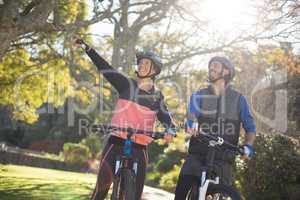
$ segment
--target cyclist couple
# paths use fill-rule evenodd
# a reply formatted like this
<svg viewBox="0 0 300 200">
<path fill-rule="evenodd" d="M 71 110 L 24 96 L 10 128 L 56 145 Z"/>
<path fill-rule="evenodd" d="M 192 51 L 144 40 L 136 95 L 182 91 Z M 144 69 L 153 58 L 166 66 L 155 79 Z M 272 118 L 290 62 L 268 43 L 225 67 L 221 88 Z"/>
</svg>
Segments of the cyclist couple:
<svg viewBox="0 0 300 200">
<path fill-rule="evenodd" d="M 198 130 L 213 134 L 219 135 L 227 141 L 237 146 L 240 132 L 241 123 L 246 132 L 244 146 L 245 154 L 241 157 L 244 159 L 250 159 L 253 153 L 253 143 L 255 139 L 255 125 L 247 103 L 245 97 L 230 87 L 229 83 L 234 76 L 234 66 L 226 57 L 213 57 L 208 64 L 210 87 L 202 89 L 192 94 L 189 105 L 186 124 L 188 133 L 192 135 L 188 151 L 189 153 L 181 170 L 175 193 L 175 200 L 184 200 L 196 176 L 199 176 L 199 169 L 203 164 L 203 160 L 206 156 L 208 144 L 198 134 Z M 155 88 L 154 79 L 162 70 L 163 64 L 160 58 L 154 52 L 141 52 L 136 55 L 137 62 L 136 75 L 136 80 L 129 78 L 115 69 L 107 62 L 92 48 L 79 38 L 75 38 L 75 45 L 82 47 L 104 77 L 112 84 L 119 94 L 119 98 L 116 103 L 111 122 L 112 125 L 118 127 L 129 127 L 148 131 L 152 131 L 154 127 L 156 118 L 166 127 L 164 139 L 170 142 L 176 134 L 175 125 L 165 104 L 163 94 Z M 115 169 L 115 158 L 120 155 L 127 135 L 125 132 L 112 132 L 106 145 L 102 153 L 99 172 L 95 189 L 90 200 L 101 200 L 105 199 L 113 179 L 113 169 Z M 148 159 L 147 145 L 152 141 L 151 137 L 141 134 L 136 134 L 133 140 L 133 156 L 139 160 L 136 182 L 137 200 L 141 199 L 144 184 L 146 168 Z M 232 152 L 219 149 L 216 153 L 216 170 L 221 178 L 221 183 L 231 185 L 231 168 L 235 157 Z"/>
</svg>

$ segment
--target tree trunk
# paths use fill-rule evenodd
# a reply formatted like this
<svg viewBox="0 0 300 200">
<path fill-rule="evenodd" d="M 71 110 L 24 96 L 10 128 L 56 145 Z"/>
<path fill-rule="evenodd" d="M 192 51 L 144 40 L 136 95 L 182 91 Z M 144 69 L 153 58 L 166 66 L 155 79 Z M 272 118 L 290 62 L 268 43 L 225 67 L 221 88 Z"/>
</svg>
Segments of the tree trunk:
<svg viewBox="0 0 300 200">
<path fill-rule="evenodd" d="M 47 21 L 50 14 L 53 10 L 53 6 L 54 0 L 49 0 L 31 1 L 25 8 L 23 12 L 20 12 L 21 8 L 20 7 L 20 1 L 5 0 L 3 5 L 1 5 L 0 10 L 0 62 L 9 48 L 11 43 L 12 42 L 18 39 L 19 36 L 28 33 L 38 31 L 45 31 L 49 30 L 49 25 Z"/>
</svg>

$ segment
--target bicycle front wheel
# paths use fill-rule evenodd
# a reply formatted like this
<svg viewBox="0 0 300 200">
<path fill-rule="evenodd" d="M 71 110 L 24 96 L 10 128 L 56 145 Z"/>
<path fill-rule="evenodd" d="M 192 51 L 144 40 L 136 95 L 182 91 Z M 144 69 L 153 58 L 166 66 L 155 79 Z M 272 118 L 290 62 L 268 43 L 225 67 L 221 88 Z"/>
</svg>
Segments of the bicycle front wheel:
<svg viewBox="0 0 300 200">
<path fill-rule="evenodd" d="M 123 192 L 124 196 L 124 200 L 135 200 L 136 198 L 136 177 L 134 171 L 130 169 L 124 169 L 123 172 L 123 182 L 122 182 L 124 190 Z"/>
<path fill-rule="evenodd" d="M 115 177 L 113 183 L 113 187 L 112 191 L 111 200 L 120 200 L 122 199 L 121 188 L 121 176 L 119 175 Z"/>
<path fill-rule="evenodd" d="M 193 184 L 190 190 L 189 191 L 186 199 L 189 200 L 197 200 L 198 198 L 198 186 L 197 184 Z"/>
<path fill-rule="evenodd" d="M 121 169 L 119 176 L 115 177 L 113 184 L 113 189 L 112 193 L 111 200 L 135 200 L 136 198 L 136 178 L 134 172 L 130 169 Z"/>
<path fill-rule="evenodd" d="M 228 186 L 220 184 L 210 184 L 207 190 L 206 195 L 206 200 L 242 200 L 238 192 L 237 192 L 232 188 Z"/>
</svg>

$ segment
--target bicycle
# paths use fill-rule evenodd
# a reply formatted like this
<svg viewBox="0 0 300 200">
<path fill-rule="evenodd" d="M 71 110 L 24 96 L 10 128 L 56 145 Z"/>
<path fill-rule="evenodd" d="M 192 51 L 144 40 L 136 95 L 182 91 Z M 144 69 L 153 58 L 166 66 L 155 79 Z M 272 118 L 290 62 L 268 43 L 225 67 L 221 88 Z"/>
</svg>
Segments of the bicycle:
<svg viewBox="0 0 300 200">
<path fill-rule="evenodd" d="M 241 155 L 245 154 L 242 146 L 236 146 L 230 143 L 226 142 L 223 138 L 210 135 L 200 130 L 198 133 L 208 139 L 209 139 L 208 152 L 206 159 L 206 166 L 202 172 L 202 176 L 197 178 L 198 181 L 194 184 L 192 186 L 187 196 L 188 200 L 228 200 L 241 200 L 240 194 L 231 187 L 220 183 L 220 177 L 216 176 L 213 170 L 214 163 L 215 157 L 215 152 L 217 147 L 223 145 L 227 148 L 229 148 L 234 151 Z"/>
<path fill-rule="evenodd" d="M 108 133 L 112 131 L 117 131 L 128 132 L 127 137 L 125 141 L 121 156 L 116 158 L 116 163 L 114 171 L 113 187 L 112 190 L 111 200 L 136 200 L 136 178 L 138 166 L 138 160 L 132 159 L 132 146 L 133 140 L 131 139 L 134 134 L 144 134 L 151 137 L 155 140 L 164 138 L 164 132 L 155 132 L 136 129 L 130 128 L 124 128 L 107 125 L 100 125 L 97 128 L 98 131 Z M 129 166 L 133 161 L 132 167 Z"/>
</svg>

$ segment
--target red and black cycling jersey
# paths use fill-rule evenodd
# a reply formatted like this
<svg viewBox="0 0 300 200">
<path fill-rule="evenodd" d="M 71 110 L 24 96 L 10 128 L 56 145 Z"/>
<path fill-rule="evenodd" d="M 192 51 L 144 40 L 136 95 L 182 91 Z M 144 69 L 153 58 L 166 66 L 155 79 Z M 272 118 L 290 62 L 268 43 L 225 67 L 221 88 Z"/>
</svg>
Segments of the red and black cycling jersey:
<svg viewBox="0 0 300 200">
<path fill-rule="evenodd" d="M 146 91 L 139 88 L 136 80 L 128 77 L 112 67 L 109 63 L 102 58 L 94 49 L 90 49 L 86 52 L 98 69 L 111 84 L 112 84 L 119 94 L 119 98 L 117 101 L 116 106 L 114 110 L 111 122 L 113 126 L 122 127 L 129 127 L 142 130 L 148 131 L 152 131 L 155 125 L 156 118 L 166 127 L 175 127 L 172 121 L 170 114 L 164 101 L 164 97 L 160 91 L 156 91 L 153 87 L 150 91 Z M 149 144 L 153 139 L 145 135 L 137 134 L 135 138 L 134 142 L 140 144 L 145 145 Z M 126 138 L 127 133 L 117 133 L 113 132 L 112 134 L 118 137 Z"/>
</svg>

